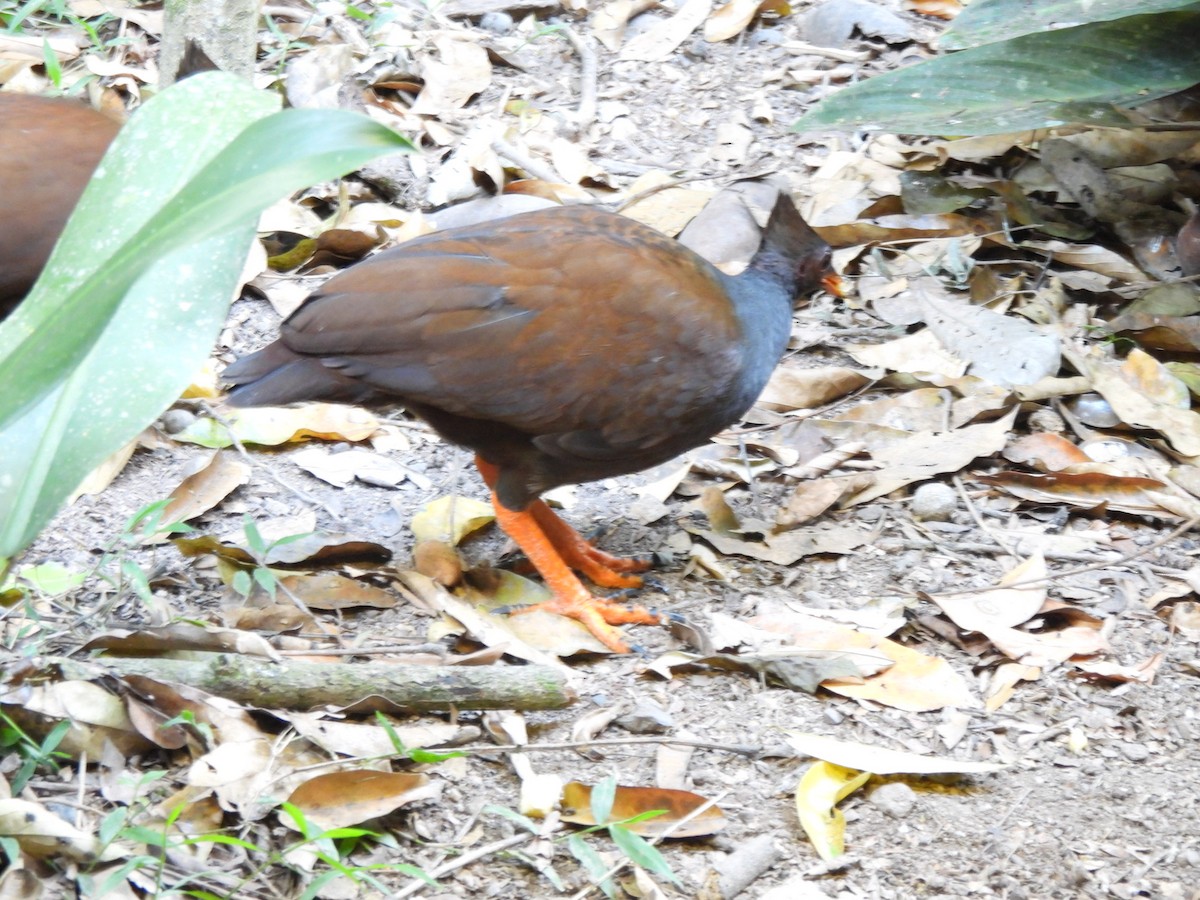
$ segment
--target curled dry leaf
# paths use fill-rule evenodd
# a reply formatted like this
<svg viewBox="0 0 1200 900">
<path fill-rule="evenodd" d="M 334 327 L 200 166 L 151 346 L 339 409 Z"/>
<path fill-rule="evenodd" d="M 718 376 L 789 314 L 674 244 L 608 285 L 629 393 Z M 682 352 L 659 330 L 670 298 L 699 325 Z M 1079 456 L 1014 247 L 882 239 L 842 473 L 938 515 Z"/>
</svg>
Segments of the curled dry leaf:
<svg viewBox="0 0 1200 900">
<path fill-rule="evenodd" d="M 487 51 L 480 43 L 455 39 L 446 34 L 434 40 L 438 53 L 438 59 L 427 57 L 422 61 L 421 70 L 424 85 L 411 110 L 412 114 L 437 116 L 455 113 L 473 97 L 486 89 L 491 82 L 492 70 Z"/>
<path fill-rule="evenodd" d="M 880 344 L 851 346 L 846 349 L 853 359 L 862 365 L 887 369 L 894 371 L 917 373 L 932 373 L 954 378 L 966 374 L 967 362 L 948 351 L 931 330 L 926 329 L 910 335 Z"/>
<path fill-rule="evenodd" d="M 674 15 L 648 28 L 627 43 L 620 52 L 619 59 L 652 62 L 663 60 L 670 56 L 706 19 L 712 6 L 712 0 L 687 0 Z"/>
<path fill-rule="evenodd" d="M 392 552 L 381 544 L 356 539 L 350 536 L 314 533 L 300 536 L 295 540 L 276 544 L 268 549 L 265 562 L 270 565 L 329 565 L 348 562 L 388 562 Z M 225 543 L 210 535 L 177 538 L 172 541 L 184 556 L 195 556 L 210 554 L 240 565 L 254 565 L 258 563 L 251 554 L 241 547 L 231 543 Z"/>
<path fill-rule="evenodd" d="M 800 824 L 820 857 L 825 860 L 832 860 L 844 854 L 845 816 L 835 807 L 837 803 L 866 783 L 870 776 L 869 772 L 860 772 L 824 761 L 818 761 L 808 768 L 795 789 L 795 804 Z"/>
<path fill-rule="evenodd" d="M 1081 474 L 1061 473 L 1047 475 L 1011 472 L 994 475 L 979 475 L 976 479 L 985 484 L 992 485 L 1023 499 L 1041 503 L 1064 503 L 1087 509 L 1104 509 L 1173 518 L 1176 514 L 1161 504 L 1161 493 L 1169 489 L 1165 483 L 1150 478 L 1114 476 L 1100 473 L 1085 473 Z"/>
<path fill-rule="evenodd" d="M 591 803 L 592 787 L 573 780 L 563 787 L 561 801 L 563 809 L 562 820 L 573 824 L 590 825 L 620 822 L 653 811 L 662 811 L 663 815 L 628 824 L 627 828 L 637 834 L 650 837 L 662 835 L 670 829 L 669 838 L 685 838 L 712 834 L 724 828 L 728 823 L 719 807 L 712 805 L 682 825 L 677 824 L 709 802 L 693 792 L 653 787 L 617 786 L 608 823 L 598 823 L 594 820 Z"/>
<path fill-rule="evenodd" d="M 170 653 L 184 651 L 247 653 L 271 659 L 279 659 L 279 655 L 262 636 L 249 632 L 213 626 L 202 626 L 189 623 L 175 623 L 170 625 L 133 631 L 112 630 L 99 634 L 85 644 L 84 649 L 104 649 L 118 655 L 142 655 Z"/>
<path fill-rule="evenodd" d="M 216 506 L 238 487 L 246 483 L 250 477 L 250 466 L 235 454 L 217 451 L 201 470 L 184 479 L 171 495 L 171 501 L 163 511 L 161 521 L 165 523 L 186 522 L 199 516 Z M 159 533 L 148 539 L 146 543 L 161 543 L 169 538 L 169 534 Z"/>
<path fill-rule="evenodd" d="M 858 683 L 828 679 L 822 685 L 826 690 L 843 696 L 874 701 L 903 710 L 915 712 L 930 711 L 949 707 L 978 709 L 979 701 L 972 693 L 967 683 L 944 659 L 928 656 L 897 642 L 886 639 L 877 639 L 871 649 L 893 660 L 893 665 L 884 671 Z"/>
<path fill-rule="evenodd" d="M 1087 245 L 1054 240 L 1055 241 L 1026 241 L 1021 243 L 1024 248 L 1045 253 L 1061 264 L 1097 273 L 1116 281 L 1126 283 L 1149 281 L 1148 276 L 1124 257 L 1117 253 L 1097 245 Z"/>
<path fill-rule="evenodd" d="M 1075 465 L 1090 462 L 1091 458 L 1081 449 L 1060 435 L 1043 432 L 1025 435 L 1016 438 L 1007 445 L 1002 454 L 1006 460 L 1046 472 L 1058 472 Z"/>
<path fill-rule="evenodd" d="M 731 0 L 713 11 L 705 21 L 703 34 L 706 41 L 715 43 L 737 36 L 752 22 L 762 4 L 762 0 Z"/>
<path fill-rule="evenodd" d="M 308 821 L 322 830 L 352 826 L 385 815 L 406 804 L 435 797 L 441 793 L 441 785 L 420 774 L 354 770 L 319 775 L 303 783 L 292 792 L 287 800 L 302 811 Z M 283 823 L 294 827 L 289 817 L 281 816 Z"/>
<path fill-rule="evenodd" d="M 807 556 L 822 554 L 848 554 L 872 540 L 873 535 L 857 526 L 821 527 L 766 535 L 762 541 L 749 540 L 737 535 L 688 528 L 689 532 L 709 543 L 723 554 L 744 556 L 787 566 Z"/>
<path fill-rule="evenodd" d="M 1034 681 L 1041 677 L 1042 668 L 1013 662 L 997 666 L 991 679 L 985 700 L 985 708 L 989 713 L 997 710 L 1014 695 L 1017 684 L 1022 681 Z"/>
<path fill-rule="evenodd" d="M 311 713 L 292 711 L 284 713 L 277 711 L 298 733 L 332 754 L 350 757 L 374 757 L 394 754 L 396 749 L 388 730 L 379 725 L 330 719 L 322 712 Z M 395 722 L 391 722 L 391 730 L 400 740 L 406 749 L 435 747 L 450 744 L 461 738 L 464 729 L 459 726 L 435 721 L 429 721 L 424 724 L 406 725 Z"/>
</svg>

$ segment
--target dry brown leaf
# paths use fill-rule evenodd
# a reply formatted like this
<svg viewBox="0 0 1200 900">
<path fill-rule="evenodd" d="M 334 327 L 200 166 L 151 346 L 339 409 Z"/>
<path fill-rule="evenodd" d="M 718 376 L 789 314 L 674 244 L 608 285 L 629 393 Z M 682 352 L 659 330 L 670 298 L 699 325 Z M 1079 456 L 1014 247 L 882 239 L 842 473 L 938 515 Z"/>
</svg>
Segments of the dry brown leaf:
<svg viewBox="0 0 1200 900">
<path fill-rule="evenodd" d="M 39 803 L 10 797 L 0 799 L 0 833 L 9 837 L 23 853 L 34 859 L 52 858 L 62 856 L 83 864 L 133 858 L 134 851 L 130 845 L 123 843 L 103 843 L 99 837 L 76 828 L 59 815 L 49 810 Z"/>
<path fill-rule="evenodd" d="M 825 527 L 766 535 L 763 541 L 753 541 L 734 535 L 725 535 L 710 531 L 687 529 L 694 535 L 708 542 L 722 553 L 728 555 L 735 554 L 787 566 L 806 556 L 821 554 L 848 554 L 872 539 L 872 534 L 855 526 Z"/>
<path fill-rule="evenodd" d="M 862 403 L 838 415 L 833 421 L 860 422 L 908 432 L 930 431 L 934 432 L 947 430 L 950 418 L 950 396 L 946 391 L 935 388 L 917 388 L 894 395 L 882 397 Z"/>
<path fill-rule="evenodd" d="M 1048 475 L 1008 472 L 995 475 L 981 475 L 976 478 L 980 482 L 998 487 L 1020 498 L 1037 502 L 1066 503 L 1087 509 L 1107 509 L 1172 518 L 1175 513 L 1162 506 L 1160 498 L 1167 485 L 1154 479 L 1114 476 L 1098 473 L 1060 473 Z"/>
<path fill-rule="evenodd" d="M 89 473 L 71 496 L 68 502 L 73 504 L 80 496 L 98 494 L 105 490 L 124 469 L 138 446 L 139 440 L 131 441 L 108 457 Z"/>
<path fill-rule="evenodd" d="M 875 484 L 843 502 L 842 506 L 862 503 L 890 493 L 898 488 L 929 479 L 937 475 L 960 471 L 976 459 L 999 452 L 1003 447 L 1018 410 L 1014 408 L 1009 414 L 993 422 L 968 426 L 952 432 L 938 434 L 919 432 L 895 444 L 873 452 L 874 461 L 883 467 L 875 475 Z"/>
<path fill-rule="evenodd" d="M 1036 433 L 1018 437 L 1011 441 L 1005 448 L 1002 455 L 1011 462 L 1017 463 L 1045 472 L 1056 472 L 1064 470 L 1074 465 L 1090 462 L 1091 458 L 1079 448 L 1061 435 L 1046 433 Z"/>
<path fill-rule="evenodd" d="M 1140 664 L 1129 666 L 1099 660 L 1077 661 L 1072 664 L 1080 677 L 1092 681 L 1123 683 L 1135 682 L 1148 685 L 1153 684 L 1157 672 L 1166 656 L 1161 651 Z"/>
<path fill-rule="evenodd" d="M 652 837 L 662 835 L 707 803 L 706 799 L 692 792 L 654 787 L 617 786 L 609 822 L 620 822 L 651 811 L 663 811 L 664 814 L 626 825 L 630 830 L 640 835 Z M 570 782 L 563 787 L 561 801 L 563 809 L 562 821 L 588 826 L 596 824 L 591 807 L 592 787 L 578 782 Z M 719 807 L 713 805 L 683 824 L 670 831 L 669 838 L 685 838 L 712 834 L 726 827 L 727 821 Z"/>
<path fill-rule="evenodd" d="M 1144 272 L 1118 253 L 1097 245 L 1087 245 L 1053 240 L 1051 241 L 1026 241 L 1022 243 L 1023 247 L 1048 254 L 1058 263 L 1097 273 L 1114 280 L 1125 283 L 1141 282 L 1151 280 Z"/>
<path fill-rule="evenodd" d="M 1100 631 L 1092 627 L 1073 627 L 1036 634 L 1016 629 L 992 627 L 988 637 L 998 650 L 1010 658 L 1018 661 L 1025 665 L 1042 668 L 1076 657 L 1092 656 L 1108 650 L 1108 642 Z"/>
<path fill-rule="evenodd" d="M 251 472 L 249 465 L 236 454 L 219 451 L 210 457 L 203 468 L 184 479 L 172 493 L 170 502 L 163 511 L 161 521 L 165 523 L 186 522 L 199 516 L 216 506 L 237 488 L 249 481 Z M 161 543 L 167 540 L 171 535 L 160 533 L 150 537 L 146 543 Z"/>
<path fill-rule="evenodd" d="M 170 625 L 133 631 L 109 630 L 94 637 L 85 644 L 84 649 L 103 649 L 113 651 L 121 655 L 158 654 L 183 651 L 226 652 L 255 655 L 278 660 L 279 655 L 262 636 L 247 631 L 179 622 Z"/>
<path fill-rule="evenodd" d="M 507 571 L 493 570 L 494 582 L 485 592 L 469 585 L 463 590 L 463 598 L 454 595 L 415 572 L 402 573 L 402 577 L 408 585 L 415 579 L 424 579 L 428 586 L 421 596 L 462 625 L 457 629 L 437 625 L 431 630 L 430 639 L 436 639 L 443 633 L 460 633 L 463 627 L 479 642 L 519 658 L 546 665 L 561 666 L 557 658 L 583 652 L 606 653 L 607 649 L 577 620 L 540 610 L 513 614 L 492 612 L 497 609 L 530 605 L 550 599 L 550 593 L 541 585 Z"/>
<path fill-rule="evenodd" d="M 776 368 L 755 404 L 779 411 L 816 408 L 848 395 L 870 382 L 878 374 L 844 367 L 828 367 L 805 369 L 785 365 Z"/>
<path fill-rule="evenodd" d="M 877 345 L 861 345 L 846 347 L 847 351 L 855 361 L 865 366 L 918 374 L 932 373 L 956 379 L 966 373 L 967 362 L 950 353 L 931 330 L 925 329 L 913 334 Z"/>
<path fill-rule="evenodd" d="M 296 408 L 252 408 L 229 411 L 224 415 L 235 435 L 244 443 L 272 446 L 313 437 L 330 440 L 360 441 L 370 437 L 379 426 L 378 418 L 362 409 L 337 404 L 311 403 Z M 218 448 L 229 447 L 232 442 L 224 426 L 212 419 L 200 418 L 173 437 L 177 440 Z"/>
<path fill-rule="evenodd" d="M 287 800 L 302 811 L 309 822 L 323 830 L 352 826 L 385 815 L 406 804 L 435 797 L 441 792 L 442 784 L 432 782 L 423 774 L 354 770 L 319 775 L 303 783 L 292 792 Z M 297 825 L 286 815 L 281 815 L 280 821 L 295 829 Z"/>
<path fill-rule="evenodd" d="M 411 110 L 413 115 L 441 116 L 454 113 L 461 108 L 474 96 L 484 91 L 491 84 L 492 68 L 486 49 L 479 43 L 457 39 L 444 34 L 433 40 L 438 52 L 438 58 L 426 57 L 420 65 L 424 85 Z"/>
<path fill-rule="evenodd" d="M 341 562 L 367 561 L 379 563 L 390 561 L 392 553 L 389 549 L 378 543 L 361 540 L 349 536 L 312 533 L 284 543 L 279 543 L 269 548 L 265 562 L 270 565 L 330 565 Z M 242 547 L 221 541 L 210 535 L 176 538 L 172 541 L 185 556 L 211 554 L 239 565 L 255 565 L 258 561 Z"/>
<path fill-rule="evenodd" d="M 985 307 L 943 300 L 924 292 L 920 297 L 924 320 L 942 344 L 954 357 L 968 361 L 972 375 L 1002 386 L 1026 385 L 1058 372 L 1061 362 L 1060 343 L 1058 338 L 1021 317 L 1001 315 Z"/>
<path fill-rule="evenodd" d="M 847 697 L 871 700 L 906 711 L 919 712 L 954 707 L 962 709 L 979 707 L 979 701 L 971 692 L 965 680 L 953 670 L 946 660 L 928 656 L 891 640 L 879 638 L 873 649 L 893 660 L 894 664 L 884 672 L 866 679 L 860 684 L 827 680 L 823 685 L 829 691 Z"/>
<path fill-rule="evenodd" d="M 1041 610 L 1046 598 L 1047 586 L 1045 582 L 1012 588 L 1004 586 L 1016 582 L 1046 578 L 1047 570 L 1044 558 L 1039 554 L 1035 554 L 1005 574 L 1000 580 L 1000 587 L 971 594 L 948 596 L 927 595 L 959 628 L 988 635 L 990 629 L 998 627 L 1006 629 L 1026 622 Z"/>
<path fill-rule="evenodd" d="M 729 39 L 743 32 L 753 20 L 762 4 L 762 0 L 730 0 L 711 12 L 704 25 L 704 40 L 714 43 Z"/>
<path fill-rule="evenodd" d="M 467 536 L 492 523 L 495 519 L 495 511 L 490 504 L 471 498 L 453 495 L 438 498 L 424 505 L 412 518 L 410 526 L 414 539 L 419 542 L 436 540 L 455 547 Z"/>
<path fill-rule="evenodd" d="M 348 757 L 381 757 L 395 754 L 396 748 L 387 729 L 375 724 L 345 721 L 340 721 L 321 712 L 304 712 L 288 711 L 285 718 L 298 733 L 322 748 L 328 753 Z M 433 721 L 415 724 L 389 723 L 391 730 L 408 749 L 442 746 L 451 743 L 462 734 L 459 726 Z"/>
<path fill-rule="evenodd" d="M 861 772 L 820 760 L 807 769 L 797 785 L 794 797 L 798 820 L 821 859 L 829 861 L 844 854 L 845 816 L 835 805 L 863 785 L 870 777 L 870 772 Z"/>
<path fill-rule="evenodd" d="M 837 503 L 844 495 L 853 490 L 861 489 L 864 485 L 858 483 L 858 478 L 851 481 L 831 478 L 802 483 L 796 487 L 776 516 L 775 526 L 777 531 L 790 530 L 816 518 Z"/>
<path fill-rule="evenodd" d="M 985 709 L 989 712 L 995 712 L 1014 695 L 1017 684 L 1022 681 L 1034 681 L 1041 677 L 1042 669 L 1038 667 L 1025 665 L 1018 663 L 1004 663 L 997 666 L 990 682 L 985 701 Z"/>
<path fill-rule="evenodd" d="M 461 582 L 464 568 L 462 559 L 452 545 L 444 541 L 436 540 L 422 540 L 415 545 L 413 551 L 413 565 L 417 572 L 447 588 L 452 588 Z"/>
<path fill-rule="evenodd" d="M 1169 619 L 1171 627 L 1187 640 L 1194 642 L 1200 642 L 1200 604 L 1193 601 L 1188 601 L 1172 605 Z"/>
<path fill-rule="evenodd" d="M 324 610 L 338 610 L 352 608 L 364 608 L 387 609 L 396 606 L 397 598 L 390 592 L 358 580 L 335 574 L 318 575 L 293 575 L 280 578 L 280 584 L 301 600 L 310 608 Z"/>
<path fill-rule="evenodd" d="M 904 8 L 927 16 L 944 19 L 953 19 L 962 11 L 963 7 L 961 0 L 905 0 Z"/>
<path fill-rule="evenodd" d="M 712 0 L 685 0 L 684 4 L 671 17 L 648 28 L 627 43 L 619 53 L 618 59 L 650 62 L 665 60 L 706 20 L 712 5 Z"/>
<path fill-rule="evenodd" d="M 611 52 L 617 52 L 623 40 L 627 24 L 632 17 L 645 8 L 644 4 L 636 3 L 632 0 L 610 0 L 590 15 L 589 20 L 593 35 Z"/>
<path fill-rule="evenodd" d="M 376 452 L 362 448 L 352 448 L 338 452 L 332 452 L 320 447 L 310 447 L 293 454 L 291 458 L 298 466 L 324 481 L 339 487 L 346 487 L 355 480 L 378 487 L 397 487 L 407 479 L 411 479 L 420 486 L 428 486 L 429 479 L 388 457 Z"/>
</svg>

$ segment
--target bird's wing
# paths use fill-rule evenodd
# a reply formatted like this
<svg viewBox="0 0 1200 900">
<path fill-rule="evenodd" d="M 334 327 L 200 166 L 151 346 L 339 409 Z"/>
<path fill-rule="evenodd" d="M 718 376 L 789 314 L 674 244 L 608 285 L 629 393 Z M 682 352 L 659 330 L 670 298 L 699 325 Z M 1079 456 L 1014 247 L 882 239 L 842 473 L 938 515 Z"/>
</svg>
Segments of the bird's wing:
<svg viewBox="0 0 1200 900">
<path fill-rule="evenodd" d="M 664 439 L 662 422 L 686 423 L 694 409 L 710 405 L 713 393 L 725 390 L 740 370 L 739 326 L 718 273 L 680 245 L 633 221 L 603 212 L 562 209 L 418 239 L 356 266 L 336 278 L 286 322 L 281 335 L 287 346 L 381 392 L 471 418 L 501 422 L 533 435 L 549 436 L 567 453 L 597 457 L 617 454 Z"/>
</svg>

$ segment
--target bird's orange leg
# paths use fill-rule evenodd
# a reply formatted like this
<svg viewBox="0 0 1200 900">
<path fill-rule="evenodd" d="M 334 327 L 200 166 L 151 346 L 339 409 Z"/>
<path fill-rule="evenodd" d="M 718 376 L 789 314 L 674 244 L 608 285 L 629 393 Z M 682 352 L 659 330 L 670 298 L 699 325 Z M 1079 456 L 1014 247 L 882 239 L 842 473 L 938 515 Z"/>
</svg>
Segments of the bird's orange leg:
<svg viewBox="0 0 1200 900">
<path fill-rule="evenodd" d="M 594 546 L 563 520 L 543 501 L 538 499 L 530 506 L 529 511 L 547 538 L 568 565 L 581 573 L 598 586 L 609 588 L 637 588 L 642 586 L 642 579 L 633 573 L 649 570 L 651 564 L 648 560 L 623 558 L 611 555 Z"/>
<path fill-rule="evenodd" d="M 643 607 L 630 607 L 592 595 L 577 578 L 557 543 L 548 535 L 534 510 L 512 511 L 500 503 L 493 489 L 492 498 L 499 525 L 517 544 L 542 577 L 553 598 L 543 603 L 524 607 L 514 612 L 523 613 L 539 609 L 577 619 L 613 652 L 623 653 L 629 650 L 614 624 L 659 624 L 662 618 Z M 498 472 L 495 467 L 477 457 L 477 464 L 488 486 L 494 486 Z M 591 547 L 546 507 L 546 511 L 557 524 L 558 533 L 569 532 L 578 543 Z M 625 578 L 616 572 L 606 570 L 611 578 Z"/>
</svg>

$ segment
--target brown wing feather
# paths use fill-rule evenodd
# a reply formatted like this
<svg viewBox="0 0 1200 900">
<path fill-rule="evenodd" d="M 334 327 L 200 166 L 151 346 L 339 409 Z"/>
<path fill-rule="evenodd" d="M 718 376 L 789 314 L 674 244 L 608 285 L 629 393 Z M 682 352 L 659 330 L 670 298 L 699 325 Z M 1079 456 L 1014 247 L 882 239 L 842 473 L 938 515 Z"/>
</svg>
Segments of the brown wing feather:
<svg viewBox="0 0 1200 900">
<path fill-rule="evenodd" d="M 738 324 L 716 271 L 676 243 L 629 219 L 595 210 L 556 209 L 484 226 L 486 238 L 473 228 L 431 235 L 389 251 L 340 275 L 284 324 L 282 339 L 294 352 L 314 357 L 381 391 L 465 417 L 500 422 L 532 435 L 556 436 L 564 452 L 609 455 L 667 440 L 660 421 L 685 421 L 690 411 L 706 405 L 737 372 Z M 538 446 L 552 451 L 553 439 Z"/>
</svg>

